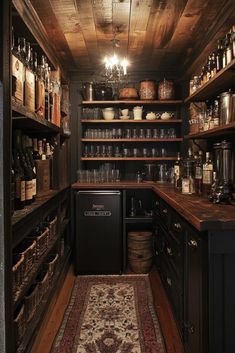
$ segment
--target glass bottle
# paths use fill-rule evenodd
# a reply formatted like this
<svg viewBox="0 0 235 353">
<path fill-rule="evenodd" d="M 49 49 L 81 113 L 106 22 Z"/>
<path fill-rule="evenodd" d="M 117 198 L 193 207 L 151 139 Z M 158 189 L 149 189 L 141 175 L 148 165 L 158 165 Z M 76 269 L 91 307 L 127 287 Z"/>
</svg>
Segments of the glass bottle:
<svg viewBox="0 0 235 353">
<path fill-rule="evenodd" d="M 221 70 L 223 67 L 223 52 L 222 41 L 219 40 L 217 43 L 216 60 L 216 70 L 217 72 Z"/>
<path fill-rule="evenodd" d="M 177 160 L 174 165 L 174 186 L 176 190 L 181 190 L 182 188 L 182 162 L 179 151 L 177 154 Z"/>
<path fill-rule="evenodd" d="M 193 194 L 195 191 L 194 181 L 193 172 L 193 162 L 192 151 L 190 147 L 188 150 L 188 156 L 185 160 L 183 166 L 182 185 L 182 194 Z"/>
<path fill-rule="evenodd" d="M 223 52 L 222 61 L 222 68 L 225 68 L 227 64 L 226 57 L 226 48 L 227 50 L 226 44 L 227 46 L 226 40 L 226 36 L 222 43 Z"/>
<path fill-rule="evenodd" d="M 18 51 L 20 58 L 20 60 L 24 63 L 25 63 L 26 57 L 26 39 L 22 37 L 19 37 L 18 40 Z"/>
<path fill-rule="evenodd" d="M 198 157 L 195 164 L 195 191 L 196 195 L 201 196 L 202 194 L 202 179 L 203 163 L 202 158 L 203 152 L 200 150 L 199 149 Z"/>
<path fill-rule="evenodd" d="M 14 160 L 12 155 L 11 175 L 11 215 L 13 215 L 14 211 L 15 194 L 15 179 L 14 164 Z"/>
<path fill-rule="evenodd" d="M 40 159 L 40 156 L 38 150 L 38 142 L 37 138 L 33 138 L 33 159 L 36 160 Z"/>
<path fill-rule="evenodd" d="M 16 149 L 15 148 L 13 152 L 14 162 L 14 168 L 15 188 L 14 207 L 15 210 L 19 210 L 24 208 L 25 204 L 25 181 L 24 174 L 23 170 L 21 166 L 19 153 L 18 153 Z"/>
<path fill-rule="evenodd" d="M 232 60 L 232 58 L 233 46 L 231 38 L 232 32 L 233 31 L 229 31 L 227 35 L 226 36 L 226 65 L 228 65 Z"/>
<path fill-rule="evenodd" d="M 33 201 L 35 200 L 37 192 L 37 185 L 36 187 L 37 181 L 36 167 L 35 162 L 33 156 L 33 143 L 32 139 L 27 136 L 26 139 L 26 148 L 28 155 L 30 164 L 32 171 L 32 191 Z"/>
<path fill-rule="evenodd" d="M 34 201 L 33 196 L 33 172 L 32 167 L 30 163 L 30 159 L 26 148 L 26 139 L 24 135 L 22 136 L 21 137 L 21 158 L 22 166 L 24 171 L 25 179 L 25 193 L 26 191 L 25 198 L 25 204 L 28 205 L 29 205 Z"/>
<path fill-rule="evenodd" d="M 207 197 L 210 192 L 213 179 L 213 164 L 210 158 L 210 152 L 206 152 L 206 160 L 204 164 L 203 165 L 203 170 L 202 187 L 203 195 Z"/>
<path fill-rule="evenodd" d="M 210 76 L 211 74 L 211 78 L 214 77 L 217 71 L 216 70 L 216 57 L 215 52 L 213 52 L 211 58 L 211 63 L 210 68 L 211 72 Z"/>
<path fill-rule="evenodd" d="M 234 59 L 235 57 L 235 24 L 232 28 L 232 33 L 231 37 L 232 45 L 232 55 Z"/>
</svg>

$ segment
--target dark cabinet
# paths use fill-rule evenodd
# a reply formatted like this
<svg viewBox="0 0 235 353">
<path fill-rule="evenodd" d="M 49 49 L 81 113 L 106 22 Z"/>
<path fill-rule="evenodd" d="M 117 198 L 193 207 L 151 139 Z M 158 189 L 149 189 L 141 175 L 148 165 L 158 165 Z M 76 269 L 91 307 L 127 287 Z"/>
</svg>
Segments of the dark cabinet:
<svg viewBox="0 0 235 353">
<path fill-rule="evenodd" d="M 205 288 L 204 283 L 206 276 L 206 272 L 203 265 L 204 261 L 204 257 L 203 254 L 205 249 L 205 245 L 202 239 L 192 230 L 188 228 L 185 240 L 185 304 L 184 327 L 184 336 L 185 348 L 187 353 L 198 353 L 207 352 L 206 347 L 206 343 L 203 339 L 204 325 L 206 321 L 203 301 L 204 297 L 203 292 Z"/>
</svg>

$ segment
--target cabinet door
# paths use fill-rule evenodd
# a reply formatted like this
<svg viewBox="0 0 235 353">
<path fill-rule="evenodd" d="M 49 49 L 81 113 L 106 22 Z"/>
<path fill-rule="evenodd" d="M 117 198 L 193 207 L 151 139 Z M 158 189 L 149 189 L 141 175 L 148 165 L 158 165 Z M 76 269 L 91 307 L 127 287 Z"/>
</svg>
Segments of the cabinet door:
<svg viewBox="0 0 235 353">
<path fill-rule="evenodd" d="M 202 278 L 203 272 L 202 263 L 202 242 L 195 232 L 188 231 L 186 242 L 186 269 L 185 292 L 186 296 L 185 301 L 185 327 L 184 334 L 185 348 L 187 353 L 202 353 Z"/>
</svg>

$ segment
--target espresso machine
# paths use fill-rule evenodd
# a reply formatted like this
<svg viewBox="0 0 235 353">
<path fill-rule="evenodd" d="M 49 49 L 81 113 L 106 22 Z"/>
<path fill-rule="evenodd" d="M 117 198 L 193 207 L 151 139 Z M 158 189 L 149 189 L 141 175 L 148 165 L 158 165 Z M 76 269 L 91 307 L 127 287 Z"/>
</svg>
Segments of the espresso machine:
<svg viewBox="0 0 235 353">
<path fill-rule="evenodd" d="M 234 204 L 235 202 L 233 197 L 234 181 L 235 183 L 234 176 L 234 152 L 232 143 L 228 141 L 224 140 L 219 143 L 215 143 L 213 146 L 215 153 L 215 165 L 216 177 L 212 186 L 211 192 L 209 198 L 213 203 L 219 203 Z"/>
</svg>

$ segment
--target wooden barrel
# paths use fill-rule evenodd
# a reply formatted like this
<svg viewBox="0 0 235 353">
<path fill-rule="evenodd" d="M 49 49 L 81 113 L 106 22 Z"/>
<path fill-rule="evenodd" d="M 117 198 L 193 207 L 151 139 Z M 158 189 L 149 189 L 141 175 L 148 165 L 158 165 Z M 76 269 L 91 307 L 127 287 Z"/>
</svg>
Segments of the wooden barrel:
<svg viewBox="0 0 235 353">
<path fill-rule="evenodd" d="M 135 273 L 146 273 L 150 270 L 152 263 L 153 250 L 152 243 L 152 233 L 145 231 L 128 232 L 128 260 L 131 270 Z"/>
</svg>

